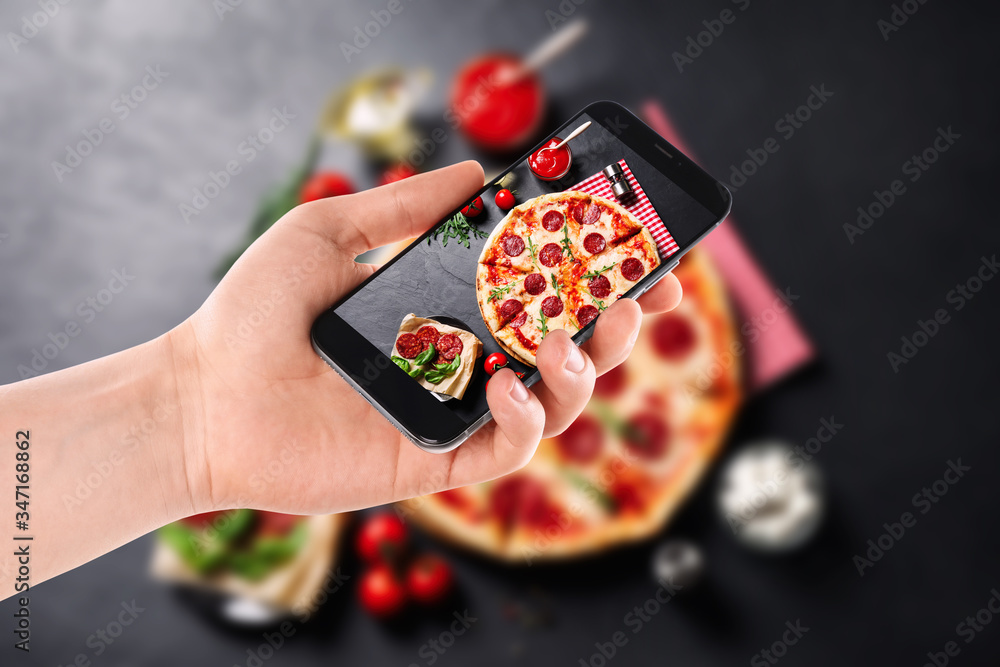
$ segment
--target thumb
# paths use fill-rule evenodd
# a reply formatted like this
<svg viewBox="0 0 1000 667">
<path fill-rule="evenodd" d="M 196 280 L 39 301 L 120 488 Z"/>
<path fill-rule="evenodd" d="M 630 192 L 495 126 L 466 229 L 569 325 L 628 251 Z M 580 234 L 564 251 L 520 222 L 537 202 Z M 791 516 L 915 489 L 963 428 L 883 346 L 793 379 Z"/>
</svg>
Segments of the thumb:
<svg viewBox="0 0 1000 667">
<path fill-rule="evenodd" d="M 484 171 L 477 161 L 466 161 L 357 194 L 328 198 L 306 204 L 298 208 L 297 223 L 325 236 L 348 254 L 356 256 L 368 250 L 419 235 L 469 199 L 484 184 Z"/>
</svg>

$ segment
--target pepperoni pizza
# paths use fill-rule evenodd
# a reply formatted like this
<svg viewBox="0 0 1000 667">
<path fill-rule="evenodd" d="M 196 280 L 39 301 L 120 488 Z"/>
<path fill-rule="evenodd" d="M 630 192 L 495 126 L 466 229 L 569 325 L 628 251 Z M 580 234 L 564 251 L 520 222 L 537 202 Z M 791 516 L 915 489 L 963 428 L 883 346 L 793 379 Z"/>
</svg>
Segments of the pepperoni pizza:
<svg viewBox="0 0 1000 667">
<path fill-rule="evenodd" d="M 573 334 L 597 317 L 601 312 L 661 263 L 653 236 L 632 214 L 615 202 L 581 192 L 567 191 L 536 197 L 512 209 L 487 238 L 477 269 L 477 300 L 484 320 L 499 345 L 525 364 L 535 365 L 535 354 L 541 341 L 551 330 L 564 329 Z"/>
<path fill-rule="evenodd" d="M 675 271 L 685 292 L 680 306 L 671 313 L 647 316 L 629 360 L 598 379 L 594 396 L 581 416 L 560 436 L 544 440 L 526 468 L 500 479 L 405 501 L 403 509 L 413 520 L 445 539 L 514 563 L 592 554 L 609 546 L 646 538 L 658 532 L 683 501 L 718 450 L 741 400 L 740 365 L 736 327 L 719 278 L 707 257 L 696 249 L 689 253 Z M 617 275 L 610 277 L 611 290 L 621 290 Z M 491 264 L 499 275 L 512 267 Z M 520 289 L 528 276 L 522 266 Z M 530 300 L 524 311 L 540 307 Z M 523 261 L 516 253 L 509 263 Z"/>
</svg>

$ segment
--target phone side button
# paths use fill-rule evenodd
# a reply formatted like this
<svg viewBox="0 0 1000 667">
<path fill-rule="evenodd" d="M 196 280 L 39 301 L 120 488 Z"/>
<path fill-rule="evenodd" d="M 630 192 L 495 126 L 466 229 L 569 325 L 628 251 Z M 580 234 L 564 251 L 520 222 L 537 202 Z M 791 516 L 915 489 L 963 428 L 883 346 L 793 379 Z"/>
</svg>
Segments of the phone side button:
<svg viewBox="0 0 1000 667">
<path fill-rule="evenodd" d="M 654 282 L 648 283 L 641 286 L 639 290 L 635 295 L 636 299 L 640 297 L 656 284 L 660 280 L 658 279 Z M 661 278 L 678 266 L 680 261 L 678 258 L 669 265 L 667 269 L 660 277 Z"/>
</svg>

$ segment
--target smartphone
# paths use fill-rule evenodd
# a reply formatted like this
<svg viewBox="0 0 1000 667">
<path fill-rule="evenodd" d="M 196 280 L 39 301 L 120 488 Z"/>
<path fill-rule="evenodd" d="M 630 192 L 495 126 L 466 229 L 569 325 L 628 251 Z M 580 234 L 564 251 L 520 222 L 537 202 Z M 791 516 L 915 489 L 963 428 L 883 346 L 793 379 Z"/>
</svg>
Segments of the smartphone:
<svg viewBox="0 0 1000 667">
<path fill-rule="evenodd" d="M 504 365 L 513 369 L 528 387 L 539 379 L 531 349 L 550 329 L 565 328 L 579 345 L 592 335 L 595 317 L 616 298 L 637 298 L 678 265 L 680 258 L 725 218 L 731 208 L 731 192 L 620 104 L 602 100 L 587 106 L 487 185 L 476 196 L 406 248 L 317 319 L 310 333 L 314 349 L 332 368 L 413 443 L 428 452 L 447 452 L 458 446 L 491 418 L 485 388 L 493 372 Z M 590 126 L 562 148 L 544 151 L 588 121 Z M 495 197 L 502 188 L 515 192 L 514 197 Z"/>
</svg>

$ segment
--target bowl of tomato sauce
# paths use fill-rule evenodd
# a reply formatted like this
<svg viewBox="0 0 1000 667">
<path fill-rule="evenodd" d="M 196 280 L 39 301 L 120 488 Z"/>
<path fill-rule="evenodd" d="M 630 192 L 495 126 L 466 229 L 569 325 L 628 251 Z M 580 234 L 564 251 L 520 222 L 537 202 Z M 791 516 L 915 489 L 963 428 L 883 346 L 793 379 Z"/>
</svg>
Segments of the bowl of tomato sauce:
<svg viewBox="0 0 1000 667">
<path fill-rule="evenodd" d="M 496 152 L 503 152 L 522 148 L 530 141 L 541 124 L 545 106 L 545 94 L 540 80 L 534 72 L 523 73 L 521 58 L 514 55 L 499 53 L 491 53 L 472 60 L 458 71 L 453 84 L 450 99 L 451 123 L 462 131 L 470 141 L 484 149 Z"/>
<path fill-rule="evenodd" d="M 543 181 L 554 181 L 565 177 L 569 171 L 572 163 L 572 152 L 567 144 L 557 149 L 552 148 L 563 140 L 558 137 L 553 137 L 542 147 L 530 155 L 528 159 L 528 165 L 533 174 Z"/>
</svg>

